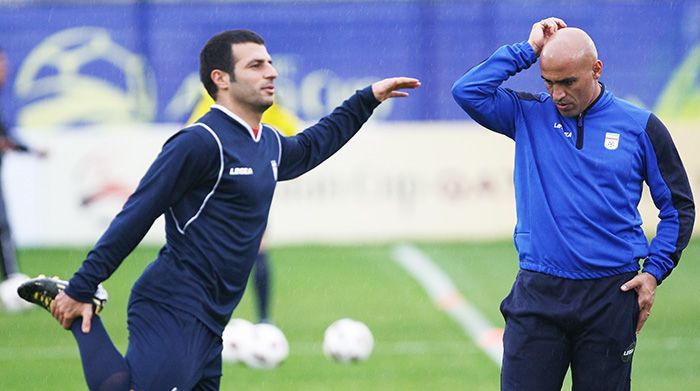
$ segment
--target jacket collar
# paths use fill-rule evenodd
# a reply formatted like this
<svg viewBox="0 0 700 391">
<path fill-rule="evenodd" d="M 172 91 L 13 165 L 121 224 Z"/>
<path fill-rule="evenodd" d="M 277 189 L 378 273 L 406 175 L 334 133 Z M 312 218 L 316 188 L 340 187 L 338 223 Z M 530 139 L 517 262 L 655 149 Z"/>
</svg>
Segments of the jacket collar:
<svg viewBox="0 0 700 391">
<path fill-rule="evenodd" d="M 255 142 L 259 142 L 262 132 L 262 124 L 259 123 L 257 137 L 250 126 L 243 120 L 238 116 L 224 106 L 217 104 L 213 104 L 210 109 L 215 109 L 220 111 L 246 129 L 248 133 Z"/>
<path fill-rule="evenodd" d="M 605 85 L 601 82 L 599 82 L 600 86 L 601 86 L 601 90 L 598 96 L 581 114 L 584 115 L 597 112 L 605 108 L 612 102 L 614 97 L 612 93 L 606 89 Z"/>
</svg>

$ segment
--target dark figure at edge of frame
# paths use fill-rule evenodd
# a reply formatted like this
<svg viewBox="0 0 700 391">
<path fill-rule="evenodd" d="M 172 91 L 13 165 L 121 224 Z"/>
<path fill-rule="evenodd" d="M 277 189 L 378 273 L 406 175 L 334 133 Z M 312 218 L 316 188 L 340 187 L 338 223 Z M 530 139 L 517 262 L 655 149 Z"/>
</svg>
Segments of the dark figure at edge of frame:
<svg viewBox="0 0 700 391">
<path fill-rule="evenodd" d="M 17 285 L 28 278 L 22 274 L 18 263 L 16 250 L 13 238 L 5 201 L 3 181 L 0 174 L 0 282 L 5 282 Z M 11 136 L 9 129 L 2 117 L 2 113 L 0 111 L 0 171 L 1 173 L 3 157 L 6 152 L 13 152 L 28 153 L 36 156 L 44 159 L 47 155 L 46 151 L 34 149 L 20 142 Z M 0 92 L 6 84 L 9 74 L 9 61 L 3 48 L 0 47 Z M 31 308 L 31 305 L 19 305 L 19 303 L 30 304 L 19 300 L 17 302 L 9 303 L 3 303 L 6 309 L 14 311 L 19 311 Z"/>
</svg>

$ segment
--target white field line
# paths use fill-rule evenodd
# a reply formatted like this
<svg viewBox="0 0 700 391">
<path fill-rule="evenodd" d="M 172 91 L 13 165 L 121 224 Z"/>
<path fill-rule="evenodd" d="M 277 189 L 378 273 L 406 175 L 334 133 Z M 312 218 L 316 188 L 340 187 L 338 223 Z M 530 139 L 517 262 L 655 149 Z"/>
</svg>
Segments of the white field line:
<svg viewBox="0 0 700 391">
<path fill-rule="evenodd" d="M 502 329 L 493 327 L 486 318 L 472 305 L 464 299 L 448 275 L 439 268 L 428 256 L 412 245 L 406 244 L 396 245 L 393 251 L 393 258 L 400 265 L 414 278 L 421 284 L 438 308 L 448 313 L 489 357 L 500 367 L 502 362 L 503 351 L 502 338 Z"/>
</svg>

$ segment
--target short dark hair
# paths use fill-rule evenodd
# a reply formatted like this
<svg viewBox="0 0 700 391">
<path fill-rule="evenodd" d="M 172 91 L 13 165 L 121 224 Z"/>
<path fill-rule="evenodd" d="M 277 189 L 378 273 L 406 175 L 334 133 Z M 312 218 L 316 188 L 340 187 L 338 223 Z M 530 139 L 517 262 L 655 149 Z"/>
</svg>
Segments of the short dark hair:
<svg viewBox="0 0 700 391">
<path fill-rule="evenodd" d="M 253 31 L 241 29 L 223 31 L 212 37 L 204 46 L 200 54 L 200 79 L 208 93 L 212 98 L 216 99 L 217 87 L 211 78 L 211 72 L 216 69 L 222 70 L 230 75 L 233 81 L 235 80 L 233 51 L 232 45 L 242 43 L 254 43 L 264 45 L 265 43 L 262 37 Z"/>
</svg>

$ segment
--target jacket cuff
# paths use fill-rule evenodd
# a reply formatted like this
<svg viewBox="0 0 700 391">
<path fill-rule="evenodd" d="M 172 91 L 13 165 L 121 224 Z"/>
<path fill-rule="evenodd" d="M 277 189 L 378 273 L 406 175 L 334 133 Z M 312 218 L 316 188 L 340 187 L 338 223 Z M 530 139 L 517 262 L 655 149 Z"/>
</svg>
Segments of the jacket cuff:
<svg viewBox="0 0 700 391">
<path fill-rule="evenodd" d="M 80 302 L 85 303 L 91 303 L 94 295 L 95 289 L 91 292 L 87 289 L 81 289 L 79 281 L 80 276 L 74 275 L 69 282 L 67 287 L 65 288 L 64 293 L 73 299 Z"/>
<path fill-rule="evenodd" d="M 644 265 L 642 272 L 644 272 L 648 273 L 652 275 L 656 278 L 657 282 L 657 285 L 660 285 L 662 283 L 664 275 L 666 274 L 657 266 L 653 264 L 652 264 L 647 260 Z"/>
<path fill-rule="evenodd" d="M 514 44 L 516 45 L 515 46 L 519 47 L 526 56 L 530 63 L 530 65 L 536 63 L 538 58 L 534 50 L 528 41 L 523 41 L 519 43 Z"/>
<path fill-rule="evenodd" d="M 363 89 L 356 92 L 360 97 L 362 101 L 372 109 L 376 108 L 381 102 L 375 98 L 374 94 L 372 90 L 372 84 Z"/>
</svg>

